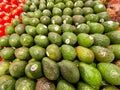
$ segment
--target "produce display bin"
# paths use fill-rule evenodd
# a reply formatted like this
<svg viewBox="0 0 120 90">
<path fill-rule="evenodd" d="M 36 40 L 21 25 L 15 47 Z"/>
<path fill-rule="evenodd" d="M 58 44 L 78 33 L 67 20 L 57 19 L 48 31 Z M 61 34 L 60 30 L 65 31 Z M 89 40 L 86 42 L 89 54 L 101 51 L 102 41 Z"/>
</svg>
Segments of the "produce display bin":
<svg viewBox="0 0 120 90">
<path fill-rule="evenodd" d="M 0 90 L 120 90 L 120 0 L 0 0 Z"/>
</svg>

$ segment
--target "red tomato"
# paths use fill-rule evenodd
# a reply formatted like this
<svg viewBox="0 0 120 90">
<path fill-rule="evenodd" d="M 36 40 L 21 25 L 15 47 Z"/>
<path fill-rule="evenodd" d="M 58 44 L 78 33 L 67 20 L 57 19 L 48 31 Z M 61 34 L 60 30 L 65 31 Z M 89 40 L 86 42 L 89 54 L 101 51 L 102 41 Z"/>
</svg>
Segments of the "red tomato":
<svg viewBox="0 0 120 90">
<path fill-rule="evenodd" d="M 13 11 L 15 9 L 18 7 L 16 4 L 12 4 L 11 6 Z"/>
<path fill-rule="evenodd" d="M 18 19 L 22 21 L 22 17 L 21 19 L 20 15 Z"/>
<path fill-rule="evenodd" d="M 23 8 L 22 7 L 18 7 L 12 11 L 12 16 L 20 15 L 21 13 L 22 11 L 23 13 Z"/>
<path fill-rule="evenodd" d="M 11 18 L 7 15 L 3 17 L 3 19 L 5 23 L 10 22 L 11 22 Z"/>
<path fill-rule="evenodd" d="M 11 14 L 12 14 L 12 16 L 18 15 L 19 14 L 17 10 L 18 9 L 14 9 Z"/>
<path fill-rule="evenodd" d="M 10 26 L 12 24 L 10 23 L 4 23 L 5 28 L 6 26 Z"/>
<path fill-rule="evenodd" d="M 4 6 L 7 5 L 3 2 L 1 4 L 0 2 L 0 7 L 4 12 Z"/>
<path fill-rule="evenodd" d="M 9 18 L 13 18 L 14 17 L 10 14 L 12 13 L 10 13 L 8 14 Z"/>
<path fill-rule="evenodd" d="M 5 34 L 4 30 L 2 30 L 4 31 L 0 30 L 0 37 L 4 36 Z"/>
<path fill-rule="evenodd" d="M 0 12 L 0 18 L 4 17 L 6 15 L 4 11 Z"/>
<path fill-rule="evenodd" d="M 17 0 L 16 0 L 11 0 L 11 4 L 16 4 L 17 6 L 18 2 Z"/>
<path fill-rule="evenodd" d="M 12 24 L 10 24 L 10 23 L 12 19 L 13 18 L 17 18 L 21 20 L 20 15 L 23 11 L 23 7 L 22 9 L 23 3 L 26 1 L 24 0 L 0 0 L 0 36 L 1 36 L 5 35 L 5 27 Z"/>
<path fill-rule="evenodd" d="M 18 14 L 17 16 L 16 14 L 14 18 L 19 18 Z"/>
<path fill-rule="evenodd" d="M 4 32 L 5 26 L 1 24 L 0 25 L 0 37 L 4 35 L 5 35 L 5 30 Z"/>
<path fill-rule="evenodd" d="M 12 8 L 11 5 L 6 5 L 4 8 L 5 12 L 10 12 Z"/>
<path fill-rule="evenodd" d="M 16 8 L 18 9 L 17 10 L 19 14 L 22 12 L 23 12 L 23 8 L 20 6 Z"/>
<path fill-rule="evenodd" d="M 11 2 L 11 0 L 6 0 L 9 2 Z"/>
<path fill-rule="evenodd" d="M 10 1 L 12 0 L 3 0 L 3 2 L 6 2 L 4 3 L 10 4 Z"/>
<path fill-rule="evenodd" d="M 0 58 L 0 62 L 2 60 L 1 56 Z"/>
<path fill-rule="evenodd" d="M 0 17 L 0 24 L 4 24 L 4 22 Z"/>
<path fill-rule="evenodd" d="M 3 11 L 0 7 L 0 12 L 2 12 Z"/>
<path fill-rule="evenodd" d="M 0 0 L 0 3 L 4 1 L 2 0 Z"/>
<path fill-rule="evenodd" d="M 4 3 L 6 2 L 1 2 L 0 5 L 1 6 L 7 5 Z"/>
<path fill-rule="evenodd" d="M 20 20 L 22 20 L 22 19 L 19 15 L 15 15 L 14 19 L 15 18 L 16 18 Z"/>
</svg>

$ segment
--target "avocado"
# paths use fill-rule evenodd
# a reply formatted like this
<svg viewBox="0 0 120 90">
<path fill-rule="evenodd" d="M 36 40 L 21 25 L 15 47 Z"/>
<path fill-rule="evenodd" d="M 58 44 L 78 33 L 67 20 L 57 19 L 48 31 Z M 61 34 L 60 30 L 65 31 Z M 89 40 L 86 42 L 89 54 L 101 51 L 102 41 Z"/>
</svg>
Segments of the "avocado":
<svg viewBox="0 0 120 90">
<path fill-rule="evenodd" d="M 35 90 L 36 83 L 35 82 L 35 81 L 30 79 L 26 77 L 23 77 L 19 78 L 16 82 L 15 86 L 15 90 Z"/>
<path fill-rule="evenodd" d="M 50 80 L 57 80 L 60 74 L 60 72 L 58 64 L 54 61 L 48 58 L 49 57 L 44 57 L 42 60 L 43 71 L 46 78 Z"/>
<path fill-rule="evenodd" d="M 101 22 L 102 20 L 105 21 L 110 20 L 110 16 L 108 12 L 101 12 L 96 15 L 100 18 Z"/>
<path fill-rule="evenodd" d="M 81 76 L 84 82 L 85 82 L 91 86 L 94 87 L 100 87 L 100 86 L 102 83 L 102 78 L 101 74 L 98 69 L 88 64 L 81 62 L 80 61 L 79 67 L 79 71 L 80 69 Z"/>
<path fill-rule="evenodd" d="M 32 61 L 28 63 L 25 68 L 25 75 L 30 78 L 33 79 L 38 79 L 38 78 L 42 77 L 43 73 L 42 72 L 42 66 L 41 62 L 37 61 Z"/>
<path fill-rule="evenodd" d="M 37 34 L 47 35 L 48 33 L 48 27 L 45 25 L 41 23 L 40 23 L 36 26 L 36 30 Z"/>
<path fill-rule="evenodd" d="M 0 90 L 15 90 L 15 85 L 16 81 L 12 76 L 8 75 L 2 75 L 0 78 Z"/>
<path fill-rule="evenodd" d="M 110 41 L 109 37 L 103 34 L 96 33 L 92 35 L 92 36 L 94 40 L 94 41 L 93 45 L 98 46 L 108 47 L 110 45 Z"/>
<path fill-rule="evenodd" d="M 63 24 L 72 24 L 72 20 L 73 21 L 71 16 L 67 15 L 62 15 Z"/>
<path fill-rule="evenodd" d="M 42 24 L 49 25 L 51 22 L 50 16 L 49 18 L 47 15 L 43 15 L 45 16 L 41 16 L 40 21 Z"/>
<path fill-rule="evenodd" d="M 45 21 L 47 20 L 49 24 L 49 22 L 50 18 L 52 15 L 51 11 L 48 9 L 44 9 L 42 12 L 43 17 L 44 16 L 48 16 L 46 17 L 47 19 Z M 41 15 L 41 17 L 42 17 L 42 16 Z M 49 18 L 49 19 L 48 20 L 48 18 Z M 47 22 L 46 21 L 46 23 L 47 23 Z"/>
<path fill-rule="evenodd" d="M 106 8 L 104 4 L 96 4 L 93 8 L 95 13 L 98 13 L 106 11 Z"/>
<path fill-rule="evenodd" d="M 49 40 L 51 44 L 55 44 L 59 46 L 62 44 L 62 36 L 55 32 L 49 32 L 48 36 L 48 40 Z"/>
<path fill-rule="evenodd" d="M 32 37 L 36 36 L 37 32 L 36 31 L 36 27 L 34 26 L 26 25 L 25 28 L 26 33 L 32 36 Z"/>
<path fill-rule="evenodd" d="M 54 15 L 56 16 L 51 17 L 51 23 L 54 24 L 61 25 L 62 23 L 62 17 L 58 15 Z"/>
<path fill-rule="evenodd" d="M 107 85 L 103 87 L 102 90 L 118 90 L 120 89 L 113 85 Z"/>
<path fill-rule="evenodd" d="M 94 12 L 92 8 L 90 7 L 83 7 L 82 9 L 83 15 L 93 14 L 92 13 Z"/>
<path fill-rule="evenodd" d="M 94 22 L 98 22 L 99 20 L 99 19 L 98 15 L 94 14 L 87 14 L 85 17 L 86 21 Z"/>
<path fill-rule="evenodd" d="M 77 86 L 77 90 L 96 90 L 88 84 L 87 84 L 83 82 L 78 82 Z"/>
<path fill-rule="evenodd" d="M 64 44 L 61 46 L 61 52 L 64 59 L 73 61 L 76 57 L 76 53 L 75 48 L 70 45 Z"/>
<path fill-rule="evenodd" d="M 79 81 L 80 77 L 79 69 L 78 68 L 75 63 L 71 62 L 73 61 L 66 60 L 62 60 L 62 61 L 58 63 L 59 67 L 60 67 L 60 71 L 62 75 L 65 80 L 71 83 L 77 83 Z"/>
<path fill-rule="evenodd" d="M 106 21 L 101 24 L 103 25 L 105 30 L 104 31 L 105 33 L 117 30 L 118 26 L 119 28 L 119 23 L 117 22 L 112 21 L 110 20 L 111 21 Z"/>
<path fill-rule="evenodd" d="M 74 7 L 83 7 L 84 4 L 82 0 L 81 1 L 77 0 L 75 0 L 74 5 Z"/>
<path fill-rule="evenodd" d="M 93 7 L 94 3 L 93 0 L 86 0 L 84 4 L 85 7 Z"/>
<path fill-rule="evenodd" d="M 120 75 L 120 67 L 119 67 L 116 65 L 112 63 L 99 63 L 97 66 L 97 67 L 101 74 L 104 80 L 109 83 L 113 85 L 120 85 L 120 77 L 119 79 Z"/>
<path fill-rule="evenodd" d="M 72 32 L 64 32 L 62 35 L 63 44 L 64 43 L 69 45 L 73 45 L 72 46 L 76 44 L 77 42 L 77 38 L 76 34 L 75 34 Z"/>
<path fill-rule="evenodd" d="M 10 62 L 8 61 L 3 61 L 5 60 L 1 61 L 0 62 L 0 76 L 7 74 L 9 74 L 9 70 Z"/>
<path fill-rule="evenodd" d="M 80 35 L 79 33 L 77 37 L 78 43 L 79 45 L 84 47 L 88 47 L 92 46 L 94 42 L 94 38 L 90 35 L 86 33 L 80 33 Z"/>
<path fill-rule="evenodd" d="M 113 52 L 109 49 L 101 46 L 92 46 L 90 49 L 92 50 L 95 56 L 95 59 L 100 62 L 112 62 L 114 60 L 115 56 Z"/>
<path fill-rule="evenodd" d="M 28 34 L 22 34 L 20 37 L 20 41 L 21 45 L 27 47 L 31 47 L 33 44 L 34 40 L 32 36 Z"/>
<path fill-rule="evenodd" d="M 61 25 L 62 31 L 63 32 L 73 32 L 73 29 L 71 27 L 73 26 L 70 24 L 63 24 Z"/>
<path fill-rule="evenodd" d="M 93 51 L 88 48 L 81 46 L 77 46 L 76 49 L 77 56 L 80 62 L 81 61 L 87 63 L 92 63 L 94 60 L 95 56 L 93 52 Z"/>
<path fill-rule="evenodd" d="M 95 22 L 88 22 L 88 24 L 90 28 L 90 34 L 99 33 L 101 33 L 101 35 L 104 31 L 104 26 L 102 24 Z"/>
<path fill-rule="evenodd" d="M 15 54 L 16 58 L 20 59 L 21 60 L 25 60 L 26 61 L 30 59 L 30 57 L 29 48 L 25 47 L 20 47 L 16 49 L 15 50 Z"/>
<path fill-rule="evenodd" d="M 20 39 L 20 35 L 16 33 L 14 33 L 10 35 L 9 42 L 10 46 L 15 47 L 17 48 L 21 46 Z"/>
<path fill-rule="evenodd" d="M 27 64 L 27 62 L 25 61 L 15 61 L 14 63 L 13 61 L 10 65 L 9 69 L 10 75 L 17 78 L 21 77 L 25 75 L 25 68 Z"/>
<path fill-rule="evenodd" d="M 48 46 L 49 45 L 49 41 L 47 36 L 43 35 L 36 35 L 34 39 L 35 44 L 44 48 Z"/>
<path fill-rule="evenodd" d="M 62 11 L 65 7 L 65 4 L 62 2 L 58 2 L 60 3 L 57 3 L 53 6 L 56 7 L 57 7 L 61 9 Z"/>
<path fill-rule="evenodd" d="M 45 49 L 37 45 L 35 45 L 29 48 L 29 52 L 32 58 L 34 58 L 34 59 L 39 61 L 42 60 L 42 59 L 45 55 Z"/>
<path fill-rule="evenodd" d="M 19 24 L 15 26 L 15 33 L 19 34 L 20 35 L 24 33 L 25 33 L 25 25 L 23 24 Z"/>
<path fill-rule="evenodd" d="M 10 35 L 14 33 L 15 33 L 15 29 L 13 25 L 9 25 L 7 26 L 6 26 L 5 30 L 6 34 Z"/>
<path fill-rule="evenodd" d="M 49 32 L 54 32 L 60 34 L 62 33 L 61 27 L 59 25 L 55 24 L 52 24 L 48 25 L 48 28 Z"/>
<path fill-rule="evenodd" d="M 76 34 L 85 33 L 89 33 L 90 29 L 90 28 L 87 24 L 83 23 L 78 25 L 76 30 L 75 33 Z"/>
<path fill-rule="evenodd" d="M 49 44 L 46 49 L 46 53 L 49 58 L 55 61 L 60 61 L 61 59 L 61 52 L 59 47 L 55 44 Z"/>
<path fill-rule="evenodd" d="M 120 60 L 120 44 L 111 44 L 113 45 L 109 45 L 108 47 L 112 52 L 113 50 L 113 52 L 115 56 L 116 61 L 117 60 Z"/>
<path fill-rule="evenodd" d="M 71 8 L 67 7 L 63 10 L 63 15 L 67 15 L 72 16 L 73 12 L 73 10 Z"/>
<path fill-rule="evenodd" d="M 10 60 L 11 61 L 15 59 L 15 55 L 14 52 L 15 54 L 15 49 L 11 47 L 4 47 L 0 52 L 1 56 L 0 54 L 1 58 L 3 58 L 5 60 Z"/>
<path fill-rule="evenodd" d="M 38 78 L 36 85 L 35 90 L 56 90 L 56 88 L 53 82 L 52 82 L 44 77 L 43 77 L 39 79 Z"/>
<path fill-rule="evenodd" d="M 5 47 L 10 46 L 9 41 L 10 35 L 7 35 L 0 37 L 0 46 L 1 46 Z"/>
<path fill-rule="evenodd" d="M 70 83 L 64 80 L 60 80 L 57 84 L 57 89 L 55 90 L 76 90 L 74 86 Z"/>
<path fill-rule="evenodd" d="M 107 35 L 109 37 L 111 44 L 120 44 L 120 36 L 119 38 L 120 34 L 120 31 L 116 30 L 117 31 L 112 31 L 104 34 Z"/>
<path fill-rule="evenodd" d="M 83 14 L 83 10 L 79 7 L 74 7 L 73 10 L 73 15 L 82 15 Z"/>
<path fill-rule="evenodd" d="M 71 18 L 73 18 L 73 23 L 76 25 L 78 25 L 85 22 L 85 18 L 81 15 L 75 15 Z"/>
</svg>

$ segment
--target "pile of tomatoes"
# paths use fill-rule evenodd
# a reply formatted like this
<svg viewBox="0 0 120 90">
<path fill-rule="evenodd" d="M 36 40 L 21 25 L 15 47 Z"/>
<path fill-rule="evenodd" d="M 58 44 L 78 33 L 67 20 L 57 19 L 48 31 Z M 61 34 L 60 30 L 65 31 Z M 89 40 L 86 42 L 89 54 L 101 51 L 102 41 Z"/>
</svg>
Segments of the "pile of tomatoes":
<svg viewBox="0 0 120 90">
<path fill-rule="evenodd" d="M 11 21 L 13 18 L 19 18 L 20 20 L 20 13 L 23 12 L 23 8 L 22 7 L 25 1 L 23 0 L 0 0 L 0 37 L 4 35 L 5 35 L 5 28 L 8 24 L 9 26 Z"/>
</svg>

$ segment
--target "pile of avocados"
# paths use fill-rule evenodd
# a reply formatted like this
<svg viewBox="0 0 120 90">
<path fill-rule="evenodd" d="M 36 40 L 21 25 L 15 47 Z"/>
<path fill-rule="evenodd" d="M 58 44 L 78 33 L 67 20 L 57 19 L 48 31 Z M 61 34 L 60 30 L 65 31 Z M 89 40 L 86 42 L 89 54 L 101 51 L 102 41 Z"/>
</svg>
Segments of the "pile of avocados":
<svg viewBox="0 0 120 90">
<path fill-rule="evenodd" d="M 11 20 L 11 24 L 4 29 L 7 35 L 0 37 L 0 55 L 3 59 L 0 63 L 0 90 L 120 90 L 120 31 L 116 29 L 119 27 L 119 22 L 111 21 L 110 16 L 107 11 L 105 5 L 102 4 L 101 0 L 26 0 L 26 2 L 23 6 L 24 11 L 21 15 L 22 21 L 16 18 Z"/>
</svg>

